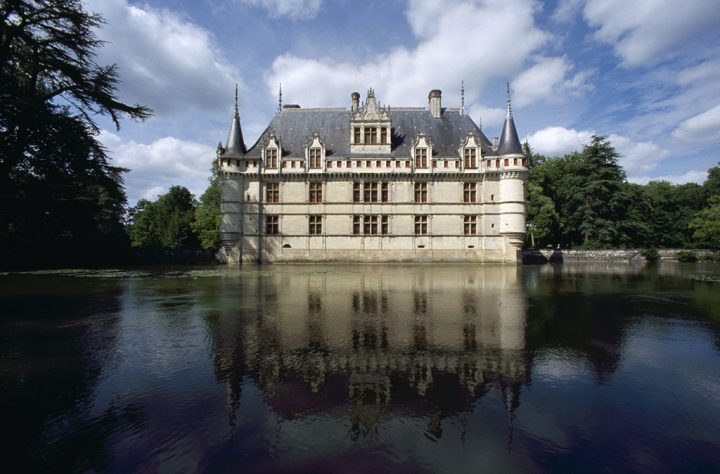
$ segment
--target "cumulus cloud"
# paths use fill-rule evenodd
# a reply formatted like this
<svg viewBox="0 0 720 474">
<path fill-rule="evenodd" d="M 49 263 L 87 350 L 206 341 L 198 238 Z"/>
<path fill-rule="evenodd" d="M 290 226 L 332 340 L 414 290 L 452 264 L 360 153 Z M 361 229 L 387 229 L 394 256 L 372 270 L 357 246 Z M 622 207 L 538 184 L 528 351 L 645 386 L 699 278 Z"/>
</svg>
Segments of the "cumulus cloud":
<svg viewBox="0 0 720 474">
<path fill-rule="evenodd" d="M 701 184 L 707 179 L 707 171 L 699 170 L 691 170 L 679 175 L 666 175 L 653 177 L 645 176 L 629 176 L 628 181 L 639 184 L 646 184 L 651 181 L 667 181 L 674 184 L 679 184 L 694 183 Z"/>
<path fill-rule="evenodd" d="M 635 140 L 625 136 L 613 134 L 607 137 L 611 144 L 621 156 L 619 162 L 628 175 L 635 175 L 652 171 L 668 156 L 669 152 L 663 148 L 652 142 Z M 570 152 L 582 150 L 595 132 L 591 130 L 578 130 L 557 126 L 553 126 L 538 131 L 525 137 L 533 150 L 539 153 L 550 156 L 559 156 Z"/>
<path fill-rule="evenodd" d="M 100 137 L 101 142 L 108 148 L 114 165 L 130 169 L 125 175 L 125 184 L 129 204 L 133 205 L 140 199 L 155 199 L 157 195 L 166 192 L 172 184 L 186 186 L 197 198 L 207 187 L 212 162 L 215 156 L 215 149 L 204 144 L 183 140 L 170 136 L 164 137 L 147 144 L 123 140 L 120 136 L 104 130 Z"/>
<path fill-rule="evenodd" d="M 627 66 L 635 66 L 652 64 L 679 53 L 688 47 L 701 45 L 698 40 L 709 38 L 717 39 L 720 28 L 720 17 L 717 13 L 717 3 L 710 1 L 696 1 L 684 2 L 680 5 L 673 0 L 638 1 L 628 2 L 624 0 L 588 0 L 584 10 L 584 15 L 589 24 L 597 29 L 595 34 L 596 38 L 613 46 L 616 53 Z"/>
<path fill-rule="evenodd" d="M 469 108 L 478 98 L 479 92 L 489 78 L 512 76 L 522 67 L 528 57 L 548 41 L 549 35 L 533 24 L 534 4 L 531 0 L 491 0 L 455 2 L 451 3 L 434 0 L 409 0 L 406 17 L 419 43 L 413 48 L 399 47 L 375 56 L 372 60 L 361 63 L 339 62 L 321 58 L 308 58 L 287 54 L 277 57 L 265 82 L 272 93 L 280 82 L 287 86 L 287 99 L 312 106 L 338 105 L 338 99 L 346 96 L 353 90 L 362 91 L 373 85 L 380 100 L 391 105 L 425 105 L 428 91 L 436 87 L 444 90 L 444 103 L 459 103 L 458 87 L 461 80 L 466 79 L 466 104 Z"/>
<path fill-rule="evenodd" d="M 117 63 L 121 80 L 119 91 L 123 100 L 150 106 L 159 115 L 169 114 L 190 108 L 215 109 L 226 106 L 238 76 L 237 71 L 230 65 L 216 45 L 211 35 L 204 29 L 167 10 L 157 10 L 147 6 L 130 5 L 126 0 L 87 0 L 87 9 L 102 14 L 106 22 L 98 32 L 99 37 L 108 43 L 99 51 L 100 63 Z"/>
<path fill-rule="evenodd" d="M 586 73 L 579 73 L 570 79 L 566 79 L 568 73 L 572 67 L 571 63 L 564 57 L 541 57 L 529 68 L 516 77 L 512 84 L 515 95 L 514 103 L 519 107 L 543 100 L 557 100 L 567 95 L 574 95 L 589 87 L 586 81 Z"/>
<path fill-rule="evenodd" d="M 321 6 L 322 0 L 240 0 L 241 2 L 249 5 L 262 7 L 274 18 L 284 17 L 292 19 L 311 19 L 316 16 Z"/>
<path fill-rule="evenodd" d="M 651 171 L 657 167 L 669 154 L 668 150 L 664 149 L 652 142 L 634 140 L 628 137 L 614 134 L 608 136 L 608 139 L 615 148 L 621 155 L 619 162 L 626 172 L 631 176 Z"/>
<path fill-rule="evenodd" d="M 585 130 L 579 131 L 558 126 L 552 126 L 538 131 L 532 134 L 528 135 L 525 139 L 530 145 L 533 150 L 538 153 L 549 156 L 558 156 L 575 151 L 580 151 L 589 141 L 594 132 Z"/>
<path fill-rule="evenodd" d="M 720 140 L 720 104 L 702 113 L 696 115 L 685 120 L 673 131 L 672 136 L 677 139 L 685 141 L 710 142 L 711 141 Z"/>
</svg>

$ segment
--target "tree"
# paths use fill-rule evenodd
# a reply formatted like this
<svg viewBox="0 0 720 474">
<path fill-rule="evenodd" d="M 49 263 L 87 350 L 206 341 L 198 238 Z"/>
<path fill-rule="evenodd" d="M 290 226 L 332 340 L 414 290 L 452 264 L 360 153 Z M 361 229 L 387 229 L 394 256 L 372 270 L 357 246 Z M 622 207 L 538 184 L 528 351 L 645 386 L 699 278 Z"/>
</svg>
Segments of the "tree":
<svg viewBox="0 0 720 474">
<path fill-rule="evenodd" d="M 689 226 L 693 231 L 693 236 L 700 246 L 706 246 L 710 248 L 720 248 L 720 194 L 709 197 L 709 206 L 696 213 Z"/>
<path fill-rule="evenodd" d="M 717 166 L 713 167 L 708 170 L 708 176 L 706 180 L 703 185 L 708 197 L 714 195 L 720 195 L 720 162 Z"/>
<path fill-rule="evenodd" d="M 184 250 L 197 248 L 198 242 L 196 237 L 191 228 L 195 212 L 195 204 L 193 196 L 186 188 L 179 186 L 172 186 L 167 193 L 158 197 L 157 201 L 153 202 L 141 200 L 131 213 L 131 222 L 129 232 L 132 246 L 138 248 L 154 251 L 161 250 Z"/>
<path fill-rule="evenodd" d="M 3 0 L 0 4 L 0 176 L 0 257 L 5 264 L 18 262 L 17 255 L 36 257 L 38 261 L 48 258 L 88 256 L 113 255 L 112 247 L 119 245 L 124 233 L 121 221 L 126 201 L 122 186 L 122 169 L 110 165 L 105 150 L 97 140 L 98 127 L 95 118 L 108 115 L 118 128 L 122 116 L 142 120 L 149 116 L 150 110 L 140 105 L 130 106 L 115 99 L 117 75 L 115 66 L 100 66 L 95 61 L 96 51 L 102 44 L 93 31 L 103 22 L 100 16 L 85 12 L 79 0 Z"/>
<path fill-rule="evenodd" d="M 195 218 L 192 224 L 192 228 L 204 249 L 213 250 L 218 250 L 221 244 L 220 235 L 220 208 L 221 192 L 217 162 L 213 162 L 211 173 L 209 180 L 209 186 L 200 198 L 200 203 L 195 212 Z"/>
</svg>

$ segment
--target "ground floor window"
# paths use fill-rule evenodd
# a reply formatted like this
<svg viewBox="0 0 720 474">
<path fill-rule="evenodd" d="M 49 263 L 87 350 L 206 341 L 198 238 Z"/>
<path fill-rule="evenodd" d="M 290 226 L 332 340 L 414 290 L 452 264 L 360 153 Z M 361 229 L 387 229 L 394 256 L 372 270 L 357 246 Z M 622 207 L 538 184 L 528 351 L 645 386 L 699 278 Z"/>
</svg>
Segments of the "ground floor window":
<svg viewBox="0 0 720 474">
<path fill-rule="evenodd" d="M 473 215 L 465 215 L 463 218 L 463 231 L 464 235 L 475 235 L 477 232 L 477 216 Z"/>
<path fill-rule="evenodd" d="M 322 234 L 322 215 L 309 215 L 309 235 L 318 235 Z"/>
<path fill-rule="evenodd" d="M 416 235 L 428 235 L 428 215 L 415 215 L 415 222 L 414 229 Z"/>
<path fill-rule="evenodd" d="M 266 229 L 266 235 L 277 235 L 279 232 L 279 216 L 273 215 L 265 215 Z"/>
</svg>

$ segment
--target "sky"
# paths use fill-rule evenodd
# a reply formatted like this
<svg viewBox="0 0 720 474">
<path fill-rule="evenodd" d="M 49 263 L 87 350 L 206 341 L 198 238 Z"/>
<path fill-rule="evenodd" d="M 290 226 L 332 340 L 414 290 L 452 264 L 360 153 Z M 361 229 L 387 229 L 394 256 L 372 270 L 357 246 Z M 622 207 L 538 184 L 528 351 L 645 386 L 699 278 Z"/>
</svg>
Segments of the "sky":
<svg viewBox="0 0 720 474">
<path fill-rule="evenodd" d="M 115 164 L 130 169 L 124 178 L 130 206 L 142 198 L 154 199 L 173 185 L 187 186 L 197 197 L 204 191 L 218 142 L 225 142 L 234 108 L 234 87 L 238 85 L 241 122 L 246 144 L 252 146 L 278 110 L 278 84 L 282 83 L 283 103 L 295 103 L 305 107 L 350 107 L 350 92 L 360 91 L 362 98 L 371 86 L 380 102 L 391 107 L 425 107 L 430 89 L 441 89 L 443 107 L 460 107 L 460 85 L 464 81 L 466 110 L 489 138 L 500 135 L 506 100 L 506 81 L 511 83 L 512 108 L 519 135 L 537 152 L 552 156 L 580 150 L 593 134 L 607 136 L 621 155 L 620 161 L 630 181 L 640 183 L 663 179 L 674 183 L 703 182 L 709 168 L 720 163 L 720 23 L 717 0 L 562 0 L 542 2 L 530 0 L 189 0 L 85 0 L 85 9 L 101 14 L 106 22 L 96 33 L 107 44 L 98 51 L 97 63 L 118 65 L 118 97 L 125 102 L 143 104 L 154 109 L 154 116 L 144 122 L 123 121 L 118 131 L 110 121 L 101 120 L 101 137 Z"/>
</svg>

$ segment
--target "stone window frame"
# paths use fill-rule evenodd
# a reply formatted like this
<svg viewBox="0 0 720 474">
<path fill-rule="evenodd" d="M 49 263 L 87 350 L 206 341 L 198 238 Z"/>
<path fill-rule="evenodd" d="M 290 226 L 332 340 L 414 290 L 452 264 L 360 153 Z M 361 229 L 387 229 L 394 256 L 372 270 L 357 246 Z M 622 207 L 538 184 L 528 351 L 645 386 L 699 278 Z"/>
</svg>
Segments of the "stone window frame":
<svg viewBox="0 0 720 474">
<path fill-rule="evenodd" d="M 463 203 L 477 203 L 477 182 L 463 182 Z"/>
<path fill-rule="evenodd" d="M 280 183 L 276 182 L 269 182 L 265 184 L 265 199 L 266 203 L 280 203 Z"/>
<path fill-rule="evenodd" d="M 418 181 L 414 183 L 414 203 L 428 203 L 428 183 L 424 181 Z"/>
<path fill-rule="evenodd" d="M 308 184 L 308 202 L 311 204 L 317 204 L 323 202 L 323 183 L 320 181 L 310 181 Z"/>
<path fill-rule="evenodd" d="M 308 234 L 312 236 L 322 235 L 322 214 L 312 214 L 308 216 Z"/>
<path fill-rule="evenodd" d="M 428 235 L 428 223 L 429 219 L 427 214 L 416 214 L 414 217 L 414 231 L 415 235 Z"/>
<path fill-rule="evenodd" d="M 477 235 L 477 215 L 463 215 L 463 235 L 468 236 Z"/>
<path fill-rule="evenodd" d="M 280 225 L 279 227 L 280 220 L 280 216 L 276 215 L 272 215 L 266 214 L 265 217 L 265 235 L 279 235 Z"/>
</svg>

